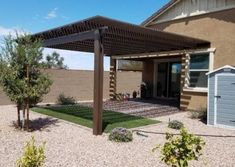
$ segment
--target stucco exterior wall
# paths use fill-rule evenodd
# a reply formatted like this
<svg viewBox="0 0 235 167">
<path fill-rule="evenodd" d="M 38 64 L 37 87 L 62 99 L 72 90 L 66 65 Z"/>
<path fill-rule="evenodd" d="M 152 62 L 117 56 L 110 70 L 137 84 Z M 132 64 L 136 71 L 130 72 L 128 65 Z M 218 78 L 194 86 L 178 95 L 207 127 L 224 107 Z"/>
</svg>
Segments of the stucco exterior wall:
<svg viewBox="0 0 235 167">
<path fill-rule="evenodd" d="M 153 59 L 151 59 L 143 61 L 143 65 L 142 80 L 144 82 L 147 84 L 148 84 L 149 90 L 148 95 L 146 95 L 152 97 L 153 95 L 153 88 L 154 84 L 153 86 L 154 80 L 154 63 Z"/>
<path fill-rule="evenodd" d="M 167 22 L 155 24 L 150 26 L 152 28 L 184 35 L 202 39 L 207 40 L 211 42 L 211 47 L 216 48 L 216 51 L 214 61 L 214 69 L 226 65 L 235 65 L 235 55 L 234 57 L 235 49 L 235 9 L 231 9 L 229 10 L 221 11 L 203 15 L 186 18 Z"/>
<path fill-rule="evenodd" d="M 226 10 L 197 16 L 195 16 L 181 19 L 160 23 L 154 25 L 150 25 L 149 27 L 165 31 L 203 39 L 211 42 L 211 47 L 216 49 L 214 60 L 214 69 L 221 67 L 225 65 L 235 65 L 235 22 L 235 9 Z M 181 97 L 181 108 L 185 110 L 198 110 L 207 106 L 207 93 L 186 92 L 182 90 Z M 182 73 L 184 78 L 185 73 Z"/>
<path fill-rule="evenodd" d="M 49 75 L 53 81 L 50 92 L 43 98 L 43 103 L 54 103 L 60 93 L 63 93 L 68 96 L 72 96 L 77 100 L 85 101 L 86 100 L 93 100 L 93 71 L 77 70 L 60 70 L 52 69 L 50 70 L 46 70 L 45 72 L 49 74 Z M 128 71 L 122 72 L 118 71 L 117 74 L 117 93 L 128 93 L 132 94 L 134 90 L 138 91 L 142 78 L 142 73 L 140 72 L 126 72 Z M 109 98 L 109 72 L 105 70 L 104 75 L 104 98 L 107 99 Z M 12 104 L 8 98 L 1 89 L 0 92 L 0 105 L 7 105 Z"/>
<path fill-rule="evenodd" d="M 143 82 L 149 83 L 153 83 L 154 67 L 154 62 L 152 59 L 150 60 L 143 61 L 143 71 L 142 76 Z"/>
</svg>

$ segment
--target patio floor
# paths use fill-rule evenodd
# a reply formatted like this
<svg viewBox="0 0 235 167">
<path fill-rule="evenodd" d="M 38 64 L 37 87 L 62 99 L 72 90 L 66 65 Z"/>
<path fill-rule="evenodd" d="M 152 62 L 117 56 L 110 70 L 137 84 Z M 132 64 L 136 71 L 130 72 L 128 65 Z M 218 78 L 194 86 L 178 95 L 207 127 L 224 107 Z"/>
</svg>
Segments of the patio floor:
<svg viewBox="0 0 235 167">
<path fill-rule="evenodd" d="M 104 109 L 107 110 L 115 111 L 132 115 L 137 116 L 139 116 L 147 118 L 152 118 L 160 116 L 167 115 L 175 113 L 180 112 L 179 108 L 177 106 L 177 102 L 172 100 L 168 100 L 152 99 L 148 100 L 136 99 L 132 99 L 128 101 L 104 101 L 103 106 Z M 92 107 L 93 103 L 81 103 L 81 105 Z"/>
</svg>

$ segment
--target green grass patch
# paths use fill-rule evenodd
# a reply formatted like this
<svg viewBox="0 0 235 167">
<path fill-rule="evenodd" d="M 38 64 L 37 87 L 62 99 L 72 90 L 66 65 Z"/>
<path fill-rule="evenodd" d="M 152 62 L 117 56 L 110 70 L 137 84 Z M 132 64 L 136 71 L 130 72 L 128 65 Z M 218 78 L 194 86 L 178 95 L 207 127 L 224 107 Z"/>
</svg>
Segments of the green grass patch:
<svg viewBox="0 0 235 167">
<path fill-rule="evenodd" d="M 59 106 L 41 107 L 33 108 L 32 111 L 50 116 L 61 119 L 78 124 L 84 126 L 91 128 L 92 128 L 92 109 L 88 107 L 77 105 L 70 105 L 66 106 Z M 110 132 L 113 128 L 117 127 L 132 128 L 138 127 L 159 123 L 160 121 L 145 118 L 136 116 L 132 116 L 127 114 L 112 111 L 104 110 L 103 113 L 103 131 L 106 132 Z"/>
</svg>

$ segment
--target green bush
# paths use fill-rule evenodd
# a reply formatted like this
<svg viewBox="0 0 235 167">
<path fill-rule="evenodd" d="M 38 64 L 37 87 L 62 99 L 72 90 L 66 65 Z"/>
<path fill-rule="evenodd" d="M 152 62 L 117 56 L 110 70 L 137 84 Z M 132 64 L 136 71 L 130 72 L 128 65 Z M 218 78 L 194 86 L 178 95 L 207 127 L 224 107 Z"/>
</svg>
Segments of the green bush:
<svg viewBox="0 0 235 167">
<path fill-rule="evenodd" d="M 109 140 L 117 142 L 129 142 L 133 140 L 133 136 L 131 131 L 126 129 L 127 128 L 117 127 L 119 128 L 114 128 L 110 134 L 109 136 Z"/>
<path fill-rule="evenodd" d="M 22 157 L 17 160 L 17 162 L 16 162 L 18 167 L 42 167 L 44 163 L 45 159 L 46 158 L 44 153 L 45 147 L 45 142 L 40 146 L 37 147 L 35 144 L 35 140 L 33 136 L 30 141 L 27 142 L 24 148 L 24 152 Z"/>
<path fill-rule="evenodd" d="M 168 124 L 168 127 L 174 129 L 178 129 L 176 130 L 183 128 L 184 126 L 185 125 L 181 122 L 176 120 L 172 120 L 174 121 L 170 121 Z"/>
<path fill-rule="evenodd" d="M 205 108 L 201 108 L 200 110 L 196 111 L 191 111 L 190 114 L 190 118 L 195 119 L 207 120 L 207 109 Z"/>
<path fill-rule="evenodd" d="M 64 105 L 72 105 L 76 104 L 76 100 L 72 97 L 68 96 L 63 95 L 65 94 L 60 94 L 57 99 L 57 104 Z"/>
<path fill-rule="evenodd" d="M 189 166 L 188 161 L 193 160 L 198 160 L 198 159 L 202 154 L 202 150 L 205 143 L 200 137 L 196 137 L 195 135 L 191 134 L 189 134 L 185 128 L 182 128 L 180 132 L 180 136 L 179 137 L 175 137 L 171 134 L 167 134 L 166 137 L 166 142 L 162 148 L 161 151 L 162 157 L 162 161 L 163 161 L 168 165 L 174 167 L 185 167 Z M 160 147 L 158 145 L 157 147 L 153 149 L 153 151 L 158 148 Z"/>
</svg>

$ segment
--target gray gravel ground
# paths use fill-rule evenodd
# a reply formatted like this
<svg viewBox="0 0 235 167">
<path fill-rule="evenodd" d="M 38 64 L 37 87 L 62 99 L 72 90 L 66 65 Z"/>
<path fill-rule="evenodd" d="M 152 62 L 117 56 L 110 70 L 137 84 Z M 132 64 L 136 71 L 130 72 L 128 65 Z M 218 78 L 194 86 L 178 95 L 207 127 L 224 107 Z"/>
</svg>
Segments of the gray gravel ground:
<svg viewBox="0 0 235 167">
<path fill-rule="evenodd" d="M 180 113 L 168 116 L 160 117 L 155 119 L 163 121 L 162 123 L 136 129 L 155 133 L 142 133 L 149 136 L 147 137 L 141 136 L 134 134 L 134 141 L 130 143 L 125 143 L 123 144 L 111 142 L 107 140 L 107 134 L 100 136 L 93 136 L 90 129 L 69 123 L 60 120 L 56 121 L 49 119 L 49 125 L 40 130 L 29 133 L 16 130 L 12 127 L 12 123 L 16 118 L 16 112 L 14 106 L 0 106 L 0 167 L 10 167 L 15 166 L 15 161 L 22 153 L 22 149 L 26 140 L 29 140 L 33 134 L 39 143 L 46 141 L 46 167 L 84 167 L 102 167 L 106 166 L 119 167 L 142 167 L 155 166 L 160 167 L 165 165 L 160 162 L 159 151 L 153 153 L 151 150 L 155 145 L 164 143 L 166 137 L 161 133 L 170 132 L 179 133 L 177 131 L 167 128 L 167 123 L 170 116 L 171 120 L 176 119 L 184 122 L 189 131 L 196 134 L 205 135 L 203 138 L 206 142 L 204 154 L 198 161 L 190 162 L 190 166 L 201 167 L 201 166 L 220 167 L 235 167 L 235 130 L 229 130 L 211 127 L 207 126 L 198 120 L 193 120 L 189 118 L 187 113 Z M 36 119 L 41 118 L 40 122 L 46 118 L 48 122 L 48 117 L 35 113 L 31 113 L 31 118 Z"/>
</svg>

